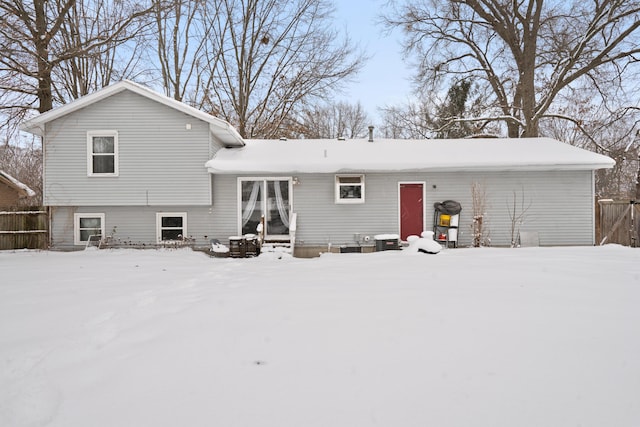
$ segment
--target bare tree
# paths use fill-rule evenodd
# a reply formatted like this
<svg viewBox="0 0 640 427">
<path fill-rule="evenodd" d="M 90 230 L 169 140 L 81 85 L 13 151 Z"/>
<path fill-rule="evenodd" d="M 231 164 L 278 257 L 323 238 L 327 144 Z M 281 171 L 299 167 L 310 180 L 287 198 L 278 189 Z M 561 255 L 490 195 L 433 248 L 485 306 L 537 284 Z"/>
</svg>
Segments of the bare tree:
<svg viewBox="0 0 640 427">
<path fill-rule="evenodd" d="M 524 188 L 521 191 L 520 201 L 518 204 L 518 196 L 515 190 L 512 193 L 512 199 L 507 202 L 507 206 L 511 225 L 510 226 L 510 233 L 511 247 L 513 248 L 519 245 L 518 238 L 520 234 L 520 229 L 524 222 L 525 221 L 527 212 L 533 203 L 530 201 L 525 204 L 525 193 Z"/>
<path fill-rule="evenodd" d="M 132 38 L 143 26 L 143 19 L 151 11 L 151 7 L 143 8 L 138 2 L 123 0 L 108 6 L 106 0 L 34 0 L 30 2 L 19 0 L 0 0 L 0 48 L 4 54 L 0 57 L 0 98 L 3 102 L 9 99 L 11 107 L 34 108 L 43 113 L 53 108 L 55 102 L 65 102 L 61 99 L 55 99 L 54 81 L 53 77 L 56 69 L 61 64 L 72 59 L 103 52 L 112 46 L 124 43 Z M 97 25 L 89 31 L 81 32 L 80 20 L 86 24 L 90 18 Z"/>
<path fill-rule="evenodd" d="M 211 40 L 213 27 L 210 17 L 216 17 L 220 11 L 220 2 L 214 1 L 196 0 L 192 1 L 176 0 L 163 1 L 155 0 L 154 18 L 155 30 L 151 36 L 156 46 L 154 58 L 158 65 L 160 76 L 166 95 L 180 101 L 187 102 L 197 107 L 202 107 L 204 96 L 202 90 L 209 87 L 212 77 L 210 71 L 215 69 L 218 58 L 217 43 Z"/>
<path fill-rule="evenodd" d="M 147 65 L 142 63 L 145 46 L 144 39 L 136 34 L 136 30 L 123 29 L 120 37 L 105 40 L 105 44 L 81 55 L 71 55 L 66 59 L 59 62 L 56 67 L 52 68 L 53 96 L 57 103 L 63 103 L 91 93 L 122 79 L 139 79 L 141 75 L 148 74 Z M 88 40 L 101 39 L 126 18 L 127 11 L 120 8 L 120 4 L 108 1 L 83 1 L 74 3 L 60 28 L 59 35 L 51 44 L 62 45 L 57 51 L 80 52 Z"/>
<path fill-rule="evenodd" d="M 605 97 L 612 92 L 610 88 L 624 89 L 623 80 L 638 70 L 636 55 L 640 53 L 640 2 L 615 0 L 589 1 L 575 0 L 562 2 L 538 0 L 420 0 L 403 3 L 385 18 L 389 26 L 402 28 L 407 36 L 406 47 L 408 51 L 416 53 L 420 62 L 417 80 L 426 85 L 462 76 L 481 81 L 493 95 L 494 113 L 481 120 L 498 120 L 505 123 L 509 137 L 538 136 L 542 119 L 550 115 L 559 116 L 553 109 L 554 102 L 561 93 L 579 84 L 587 84 L 597 89 L 600 96 Z"/>
<path fill-rule="evenodd" d="M 471 223 L 473 241 L 472 243 L 473 247 L 490 246 L 490 240 L 488 233 L 487 225 L 485 220 L 487 207 L 487 197 L 485 185 L 477 182 L 473 182 L 471 187 L 472 203 L 472 225 Z"/>
<path fill-rule="evenodd" d="M 400 139 L 429 139 L 433 137 L 433 129 L 431 117 L 431 109 L 427 102 L 423 101 L 417 102 L 410 101 L 403 105 L 388 106 L 379 108 L 382 122 L 380 126 L 380 131 L 385 138 Z"/>
<path fill-rule="evenodd" d="M 371 124 L 370 119 L 360 103 L 352 104 L 342 102 L 344 103 L 338 103 L 337 108 L 343 110 L 341 115 L 345 123 L 345 137 L 352 139 L 365 136 L 368 132 L 368 128 Z"/>
<path fill-rule="evenodd" d="M 352 104 L 345 102 L 338 102 L 338 103 L 313 107 L 304 110 L 301 114 L 302 118 L 299 128 L 299 133 L 306 138 L 341 138 L 352 139 L 365 136 L 369 122 L 369 118 L 360 103 Z"/>
<path fill-rule="evenodd" d="M 612 105 L 591 102 L 596 95 L 593 90 L 584 87 L 579 90 L 571 90 L 569 97 L 561 102 L 562 106 L 557 108 L 560 118 L 551 117 L 540 124 L 541 132 L 546 135 L 573 145 L 610 156 L 616 163 L 613 169 L 596 170 L 596 195 L 600 197 L 622 199 L 634 199 L 636 176 L 639 164 L 637 154 L 640 149 L 640 141 L 636 135 L 640 128 L 640 118 L 637 111 L 619 106 L 612 111 Z M 629 101 L 623 100 L 623 104 Z M 568 120 L 572 117 L 577 119 Z"/>
<path fill-rule="evenodd" d="M 234 124 L 243 137 L 276 137 L 295 111 L 301 107 L 302 102 L 325 97 L 347 79 L 355 74 L 364 63 L 364 57 L 355 50 L 348 38 L 342 38 L 331 26 L 332 7 L 324 0 L 222 0 L 219 13 L 208 16 L 212 30 L 211 41 L 218 43 L 208 50 L 219 56 L 219 60 L 211 62 L 212 69 L 209 74 L 215 77 L 208 88 L 205 108 Z"/>
</svg>

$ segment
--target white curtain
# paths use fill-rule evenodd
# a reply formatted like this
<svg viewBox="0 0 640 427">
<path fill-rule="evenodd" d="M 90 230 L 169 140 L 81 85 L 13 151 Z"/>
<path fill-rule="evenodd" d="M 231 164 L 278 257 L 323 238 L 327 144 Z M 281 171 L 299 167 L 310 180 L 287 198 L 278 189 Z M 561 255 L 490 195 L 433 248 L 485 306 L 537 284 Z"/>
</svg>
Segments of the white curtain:
<svg viewBox="0 0 640 427">
<path fill-rule="evenodd" d="M 276 198 L 276 203 L 279 214 L 282 221 L 285 226 L 289 228 L 289 212 L 288 199 L 285 201 L 283 197 L 280 185 L 283 182 L 288 185 L 287 181 L 274 181 L 274 185 Z"/>
<path fill-rule="evenodd" d="M 260 191 L 260 187 L 262 183 L 261 181 L 254 181 L 250 196 L 243 210 L 242 217 L 242 223 L 245 227 L 249 220 L 252 216 L 255 209 L 258 198 Z"/>
</svg>

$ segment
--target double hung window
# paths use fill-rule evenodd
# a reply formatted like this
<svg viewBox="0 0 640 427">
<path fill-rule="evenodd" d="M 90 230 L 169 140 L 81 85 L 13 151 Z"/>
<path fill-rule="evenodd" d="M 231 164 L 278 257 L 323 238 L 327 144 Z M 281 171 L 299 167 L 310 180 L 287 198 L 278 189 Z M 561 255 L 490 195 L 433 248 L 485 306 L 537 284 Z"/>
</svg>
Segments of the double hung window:
<svg viewBox="0 0 640 427">
<path fill-rule="evenodd" d="M 101 213 L 76 213 L 74 216 L 74 245 L 86 245 L 89 240 L 93 241 L 98 240 L 105 235 L 105 214 Z"/>
<path fill-rule="evenodd" d="M 156 223 L 157 243 L 181 241 L 183 240 L 187 234 L 187 213 L 156 213 Z"/>
<path fill-rule="evenodd" d="M 117 131 L 91 131 L 87 133 L 87 170 L 89 176 L 118 176 L 118 135 Z"/>
</svg>

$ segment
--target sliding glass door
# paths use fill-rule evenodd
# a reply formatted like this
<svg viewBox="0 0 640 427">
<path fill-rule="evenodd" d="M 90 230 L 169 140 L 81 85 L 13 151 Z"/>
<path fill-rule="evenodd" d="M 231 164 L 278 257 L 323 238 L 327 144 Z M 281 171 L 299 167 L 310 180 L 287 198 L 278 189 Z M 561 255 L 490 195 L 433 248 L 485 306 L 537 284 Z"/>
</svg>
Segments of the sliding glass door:
<svg viewBox="0 0 640 427">
<path fill-rule="evenodd" d="M 291 178 L 239 178 L 239 184 L 240 224 L 239 228 L 242 234 L 256 234 L 262 218 L 264 218 L 264 232 L 265 238 L 276 238 L 289 236 L 289 220 L 291 209 Z"/>
</svg>

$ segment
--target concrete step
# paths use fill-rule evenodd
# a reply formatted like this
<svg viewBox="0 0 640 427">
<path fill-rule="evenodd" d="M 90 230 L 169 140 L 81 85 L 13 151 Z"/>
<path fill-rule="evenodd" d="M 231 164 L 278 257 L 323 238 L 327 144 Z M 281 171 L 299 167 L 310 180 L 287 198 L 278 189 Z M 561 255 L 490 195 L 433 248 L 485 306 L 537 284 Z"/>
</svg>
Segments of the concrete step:
<svg viewBox="0 0 640 427">
<path fill-rule="evenodd" d="M 263 242 L 261 248 L 261 252 L 265 253 L 272 252 L 280 252 L 291 253 L 291 242 Z"/>
</svg>

